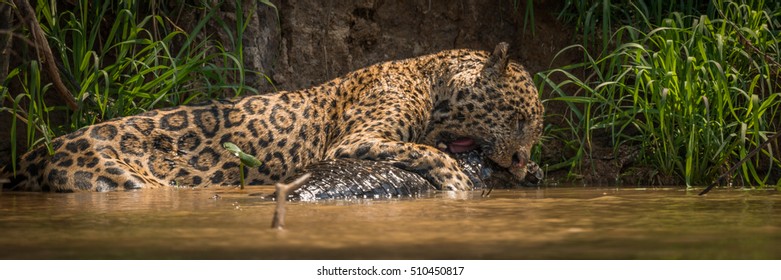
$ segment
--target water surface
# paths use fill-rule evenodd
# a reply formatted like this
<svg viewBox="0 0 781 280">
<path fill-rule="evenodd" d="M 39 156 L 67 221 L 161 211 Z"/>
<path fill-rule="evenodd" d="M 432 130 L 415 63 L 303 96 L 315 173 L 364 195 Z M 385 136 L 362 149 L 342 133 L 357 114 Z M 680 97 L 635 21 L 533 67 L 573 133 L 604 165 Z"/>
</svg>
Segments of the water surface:
<svg viewBox="0 0 781 280">
<path fill-rule="evenodd" d="M 56 194 L 40 193 L 0 193 L 0 258 L 5 259 L 781 259 L 781 195 L 775 191 L 716 190 L 704 197 L 679 189 L 575 188 L 496 190 L 486 199 L 476 192 L 454 198 L 443 192 L 415 199 L 401 199 L 306 202 L 288 203 L 287 230 L 281 231 L 269 229 L 275 203 L 248 194 L 261 192 L 268 193 L 269 188 L 255 188 L 242 191 L 221 189 L 181 190 L 170 189 L 129 192 Z"/>
</svg>

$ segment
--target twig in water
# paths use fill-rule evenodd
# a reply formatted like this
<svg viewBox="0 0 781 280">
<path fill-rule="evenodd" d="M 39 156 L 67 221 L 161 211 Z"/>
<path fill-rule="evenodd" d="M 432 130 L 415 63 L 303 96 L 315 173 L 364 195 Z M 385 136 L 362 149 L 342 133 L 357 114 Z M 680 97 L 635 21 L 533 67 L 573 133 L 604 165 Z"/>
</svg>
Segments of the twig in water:
<svg viewBox="0 0 781 280">
<path fill-rule="evenodd" d="M 481 193 L 481 197 L 488 197 L 492 191 L 493 189 L 493 185 L 492 185 L 488 188 L 487 192 L 484 188 Z"/>
<path fill-rule="evenodd" d="M 286 212 L 285 206 L 287 201 L 287 196 L 289 192 L 298 188 L 305 182 L 309 179 L 310 175 L 311 174 L 307 173 L 289 184 L 285 184 L 277 183 L 275 186 L 277 203 L 273 218 L 271 227 L 275 229 L 284 229 L 285 225 L 284 219 Z"/>
<path fill-rule="evenodd" d="M 731 167 L 728 171 L 724 173 L 720 176 L 705 189 L 698 194 L 701 196 L 707 194 L 710 190 L 716 186 L 716 184 L 726 177 L 731 174 L 735 171 L 750 158 L 756 154 L 760 151 L 771 142 L 777 138 L 781 135 L 781 133 L 777 132 L 772 136 L 770 137 L 750 152 L 745 156 L 737 163 Z"/>
</svg>

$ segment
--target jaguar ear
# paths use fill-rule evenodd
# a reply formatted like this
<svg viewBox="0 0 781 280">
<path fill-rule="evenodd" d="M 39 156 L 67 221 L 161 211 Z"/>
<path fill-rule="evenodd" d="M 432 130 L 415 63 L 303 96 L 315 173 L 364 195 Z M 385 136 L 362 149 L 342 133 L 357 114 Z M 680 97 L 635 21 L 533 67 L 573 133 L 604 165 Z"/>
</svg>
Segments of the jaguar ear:
<svg viewBox="0 0 781 280">
<path fill-rule="evenodd" d="M 486 61 L 484 67 L 482 71 L 483 77 L 492 78 L 499 77 L 505 73 L 509 62 L 508 52 L 509 44 L 505 42 L 502 42 L 497 45 L 495 49 L 491 55 Z"/>
</svg>

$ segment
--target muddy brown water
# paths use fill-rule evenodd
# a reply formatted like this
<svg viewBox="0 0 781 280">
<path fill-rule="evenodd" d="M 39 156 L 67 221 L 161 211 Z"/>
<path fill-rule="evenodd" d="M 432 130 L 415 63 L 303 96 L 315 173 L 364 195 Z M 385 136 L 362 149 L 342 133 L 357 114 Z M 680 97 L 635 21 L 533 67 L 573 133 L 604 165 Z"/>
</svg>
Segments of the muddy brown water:
<svg viewBox="0 0 781 280">
<path fill-rule="evenodd" d="M 288 203 L 287 229 L 282 231 L 269 229 L 275 203 L 248 194 L 269 191 L 269 187 L 243 190 L 159 190 L 127 192 L 55 194 L 27 193 L 0 193 L 0 258 L 5 259 L 781 259 L 781 195 L 776 191 L 714 190 L 705 198 L 681 189 L 661 189 L 557 187 L 536 189 L 496 190 L 487 198 L 481 198 L 479 191 L 452 198 L 448 193 L 437 193 L 413 199 L 400 199 L 305 202 Z"/>
</svg>

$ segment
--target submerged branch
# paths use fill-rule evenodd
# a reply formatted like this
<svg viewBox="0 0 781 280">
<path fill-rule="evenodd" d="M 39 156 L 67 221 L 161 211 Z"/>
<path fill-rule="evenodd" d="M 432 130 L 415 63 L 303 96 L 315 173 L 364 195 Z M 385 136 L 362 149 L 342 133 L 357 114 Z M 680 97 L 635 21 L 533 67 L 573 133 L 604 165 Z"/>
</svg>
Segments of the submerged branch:
<svg viewBox="0 0 781 280">
<path fill-rule="evenodd" d="M 284 229 L 285 225 L 284 219 L 286 212 L 285 206 L 287 201 L 287 195 L 292 191 L 298 188 L 304 184 L 310 177 L 310 173 L 307 173 L 297 179 L 289 184 L 285 184 L 277 183 L 275 188 L 276 190 L 276 197 L 277 203 L 273 218 L 271 227 L 277 229 Z"/>
</svg>

